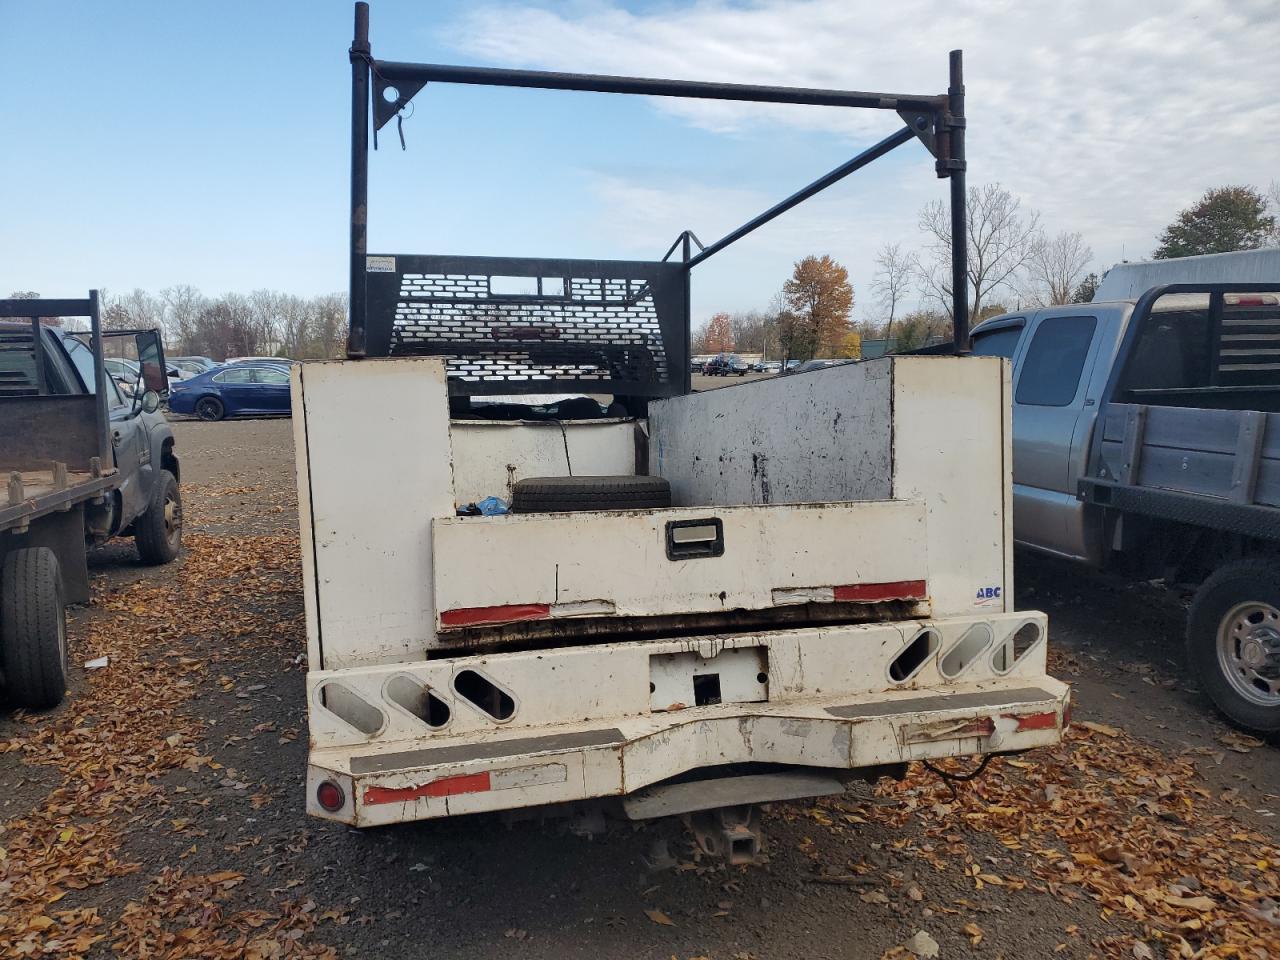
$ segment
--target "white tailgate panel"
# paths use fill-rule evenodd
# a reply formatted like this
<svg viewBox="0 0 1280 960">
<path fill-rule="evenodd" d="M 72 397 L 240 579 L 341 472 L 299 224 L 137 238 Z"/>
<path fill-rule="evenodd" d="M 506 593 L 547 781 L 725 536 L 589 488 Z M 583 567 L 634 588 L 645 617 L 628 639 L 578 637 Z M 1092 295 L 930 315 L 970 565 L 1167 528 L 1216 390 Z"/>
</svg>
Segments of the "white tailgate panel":
<svg viewBox="0 0 1280 960">
<path fill-rule="evenodd" d="M 306 420 L 296 435 L 305 445 L 307 470 L 299 475 L 304 527 L 303 551 L 313 551 L 304 568 L 309 609 L 318 609 L 312 641 L 312 670 L 421 659 L 433 634 L 434 615 L 431 590 L 430 526 L 432 517 L 454 515 L 444 363 L 435 357 L 306 362 L 295 376 L 294 417 Z"/>
<path fill-rule="evenodd" d="M 681 508 L 652 511 L 595 512 L 436 519 L 432 525 L 437 612 L 525 604 L 581 604 L 585 615 L 643 616 L 775 607 L 775 591 L 927 580 L 925 505 L 915 501 L 867 501 L 835 504 Z M 667 521 L 721 519 L 725 552 L 722 556 L 669 560 L 666 552 Z"/>
<path fill-rule="evenodd" d="M 947 357 L 922 356 L 894 358 L 894 498 L 918 498 L 927 504 L 929 519 L 929 550 L 934 573 L 930 586 L 935 615 L 965 614 L 977 610 L 1012 611 L 1012 541 L 1007 523 L 1011 515 L 1011 440 L 1010 431 L 1009 362 L 998 357 Z"/>
</svg>

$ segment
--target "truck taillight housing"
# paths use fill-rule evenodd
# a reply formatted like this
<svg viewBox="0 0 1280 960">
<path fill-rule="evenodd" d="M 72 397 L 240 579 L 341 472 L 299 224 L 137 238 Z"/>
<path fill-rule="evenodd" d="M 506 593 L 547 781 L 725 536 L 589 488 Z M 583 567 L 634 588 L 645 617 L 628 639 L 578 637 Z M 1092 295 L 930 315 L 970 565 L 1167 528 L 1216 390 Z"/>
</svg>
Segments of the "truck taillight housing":
<svg viewBox="0 0 1280 960">
<path fill-rule="evenodd" d="M 325 780 L 318 785 L 316 791 L 316 799 L 320 806 L 325 810 L 331 813 L 339 811 L 345 804 L 345 793 L 337 783 L 331 780 Z"/>
</svg>

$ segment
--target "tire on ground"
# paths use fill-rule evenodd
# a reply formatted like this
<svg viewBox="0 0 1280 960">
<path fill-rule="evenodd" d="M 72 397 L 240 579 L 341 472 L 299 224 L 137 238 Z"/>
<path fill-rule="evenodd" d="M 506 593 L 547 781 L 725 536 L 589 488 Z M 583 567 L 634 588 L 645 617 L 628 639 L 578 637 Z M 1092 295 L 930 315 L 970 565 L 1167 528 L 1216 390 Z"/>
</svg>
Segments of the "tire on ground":
<svg viewBox="0 0 1280 960">
<path fill-rule="evenodd" d="M 1204 581 L 1193 598 L 1187 623 L 1187 653 L 1191 671 L 1215 705 L 1227 718 L 1242 727 L 1265 734 L 1280 731 L 1280 695 L 1270 696 L 1247 675 L 1237 674 L 1233 684 L 1225 654 L 1220 656 L 1219 632 L 1228 616 L 1241 605 L 1251 602 L 1280 612 L 1280 560 L 1251 559 L 1234 562 L 1221 568 Z M 1262 637 L 1280 636 L 1280 617 L 1275 620 L 1259 612 L 1259 632 Z M 1272 666 L 1262 669 L 1275 672 L 1275 658 L 1280 658 L 1280 639 L 1269 641 L 1264 639 L 1262 647 L 1253 647 L 1252 656 L 1268 646 L 1272 648 Z M 1228 640 L 1222 644 L 1228 651 L 1234 648 Z M 1247 693 L 1249 688 L 1255 691 L 1251 697 Z"/>
<path fill-rule="evenodd" d="M 133 527 L 136 544 L 140 558 L 145 563 L 155 565 L 170 563 L 177 555 L 181 544 L 182 520 L 181 498 L 178 482 L 172 473 L 162 469 L 157 476 L 149 504 L 145 512 L 135 520 Z"/>
<path fill-rule="evenodd" d="M 14 705 L 32 709 L 47 709 L 59 704 L 66 693 L 66 629 L 62 575 L 56 555 L 47 546 L 14 550 L 5 555 L 0 571 L 0 665 L 3 669 L 7 699 Z"/>
<path fill-rule="evenodd" d="M 208 396 L 200 398 L 196 403 L 194 410 L 199 419 L 207 421 L 221 421 L 225 415 L 225 405 L 216 397 Z"/>
<path fill-rule="evenodd" d="M 666 508 L 671 505 L 670 485 L 664 478 L 649 476 L 581 476 L 568 477 L 529 478 L 515 482 L 512 492 L 512 511 L 518 513 L 530 513 L 644 509 Z"/>
</svg>

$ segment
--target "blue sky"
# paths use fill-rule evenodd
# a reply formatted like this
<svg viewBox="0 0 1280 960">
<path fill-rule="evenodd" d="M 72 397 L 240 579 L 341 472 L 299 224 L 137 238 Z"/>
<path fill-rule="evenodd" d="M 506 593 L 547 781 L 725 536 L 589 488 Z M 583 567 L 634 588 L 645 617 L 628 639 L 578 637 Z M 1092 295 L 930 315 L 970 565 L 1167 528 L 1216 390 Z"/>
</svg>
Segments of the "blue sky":
<svg viewBox="0 0 1280 960">
<path fill-rule="evenodd" d="M 1273 90 L 1280 88 L 1280 21 L 1270 0 L 1185 0 L 1129 4 L 1121 14 L 1105 3 L 960 2 L 943 13 L 923 0 L 874 5 L 835 0 L 716 2 L 421 3 L 373 0 L 372 37 L 376 57 L 940 93 L 950 46 L 968 49 L 972 178 L 1000 181 L 1056 230 L 1081 230 L 1101 265 L 1148 253 L 1161 226 L 1209 185 L 1279 178 Z M 11 140 L 0 153 L 0 294 L 22 288 L 65 297 L 96 285 L 116 291 L 191 283 L 209 293 L 269 287 L 302 294 L 345 289 L 348 164 L 350 2 L 73 3 L 0 0 L 0 112 Z M 707 243 L 895 128 L 893 115 L 810 108 L 752 108 L 595 95 L 438 85 L 418 95 L 403 154 L 390 125 L 371 164 L 370 251 L 657 258 L 681 229 L 692 227 Z M 798 257 L 827 252 L 849 265 L 861 319 L 876 315 L 869 287 L 876 248 L 887 239 L 919 244 L 916 216 L 922 203 L 945 194 L 923 149 L 911 144 L 715 258 L 694 273 L 695 317 L 765 305 Z"/>
</svg>

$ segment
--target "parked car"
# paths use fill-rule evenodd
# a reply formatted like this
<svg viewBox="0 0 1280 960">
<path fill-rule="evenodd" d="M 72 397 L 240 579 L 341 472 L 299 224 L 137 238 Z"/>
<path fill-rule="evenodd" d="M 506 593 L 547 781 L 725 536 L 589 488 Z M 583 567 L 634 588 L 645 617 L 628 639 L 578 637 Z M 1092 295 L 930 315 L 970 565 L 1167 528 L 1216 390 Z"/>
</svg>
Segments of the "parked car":
<svg viewBox="0 0 1280 960">
<path fill-rule="evenodd" d="M 225 365 L 236 365 L 249 362 L 272 363 L 289 365 L 300 362 L 289 358 L 258 356 L 246 356 L 244 357 L 234 357 L 225 359 Z"/>
<path fill-rule="evenodd" d="M 104 365 L 110 378 L 116 383 L 120 391 L 127 397 L 132 398 L 139 389 L 140 371 L 136 361 L 126 358 L 104 358 Z M 171 363 L 166 363 L 166 376 L 170 386 L 179 381 L 188 378 L 192 374 Z"/>
<path fill-rule="evenodd" d="M 788 368 L 785 372 L 789 374 L 805 373 L 833 366 L 842 365 L 853 361 L 848 360 L 834 359 L 812 359 L 804 362 L 788 361 Z M 792 362 L 797 364 L 793 367 L 789 366 Z"/>
<path fill-rule="evenodd" d="M 169 360 L 170 365 L 174 366 L 192 375 L 198 375 L 219 365 L 210 358 L 199 356 L 191 357 L 176 357 Z"/>
<path fill-rule="evenodd" d="M 783 372 L 790 372 L 800 365 L 802 361 L 796 360 L 787 360 L 785 363 Z"/>
<path fill-rule="evenodd" d="M 708 363 L 704 372 L 710 376 L 723 376 L 734 375 L 743 376 L 750 371 L 750 365 L 740 357 L 735 354 L 720 353 Z"/>
<path fill-rule="evenodd" d="M 203 420 L 216 421 L 229 416 L 254 415 L 287 415 L 291 413 L 291 402 L 288 363 L 256 361 L 218 367 L 189 379 L 171 384 L 169 402 L 170 410 L 175 413 L 193 415 Z"/>
<path fill-rule="evenodd" d="M 131 384 L 137 381 L 139 370 L 137 362 L 127 358 L 107 357 L 103 362 L 109 376 L 118 382 L 127 382 Z"/>
<path fill-rule="evenodd" d="M 758 372 L 769 374 L 779 374 L 782 370 L 782 365 L 781 361 L 762 361 L 755 366 Z"/>
</svg>

